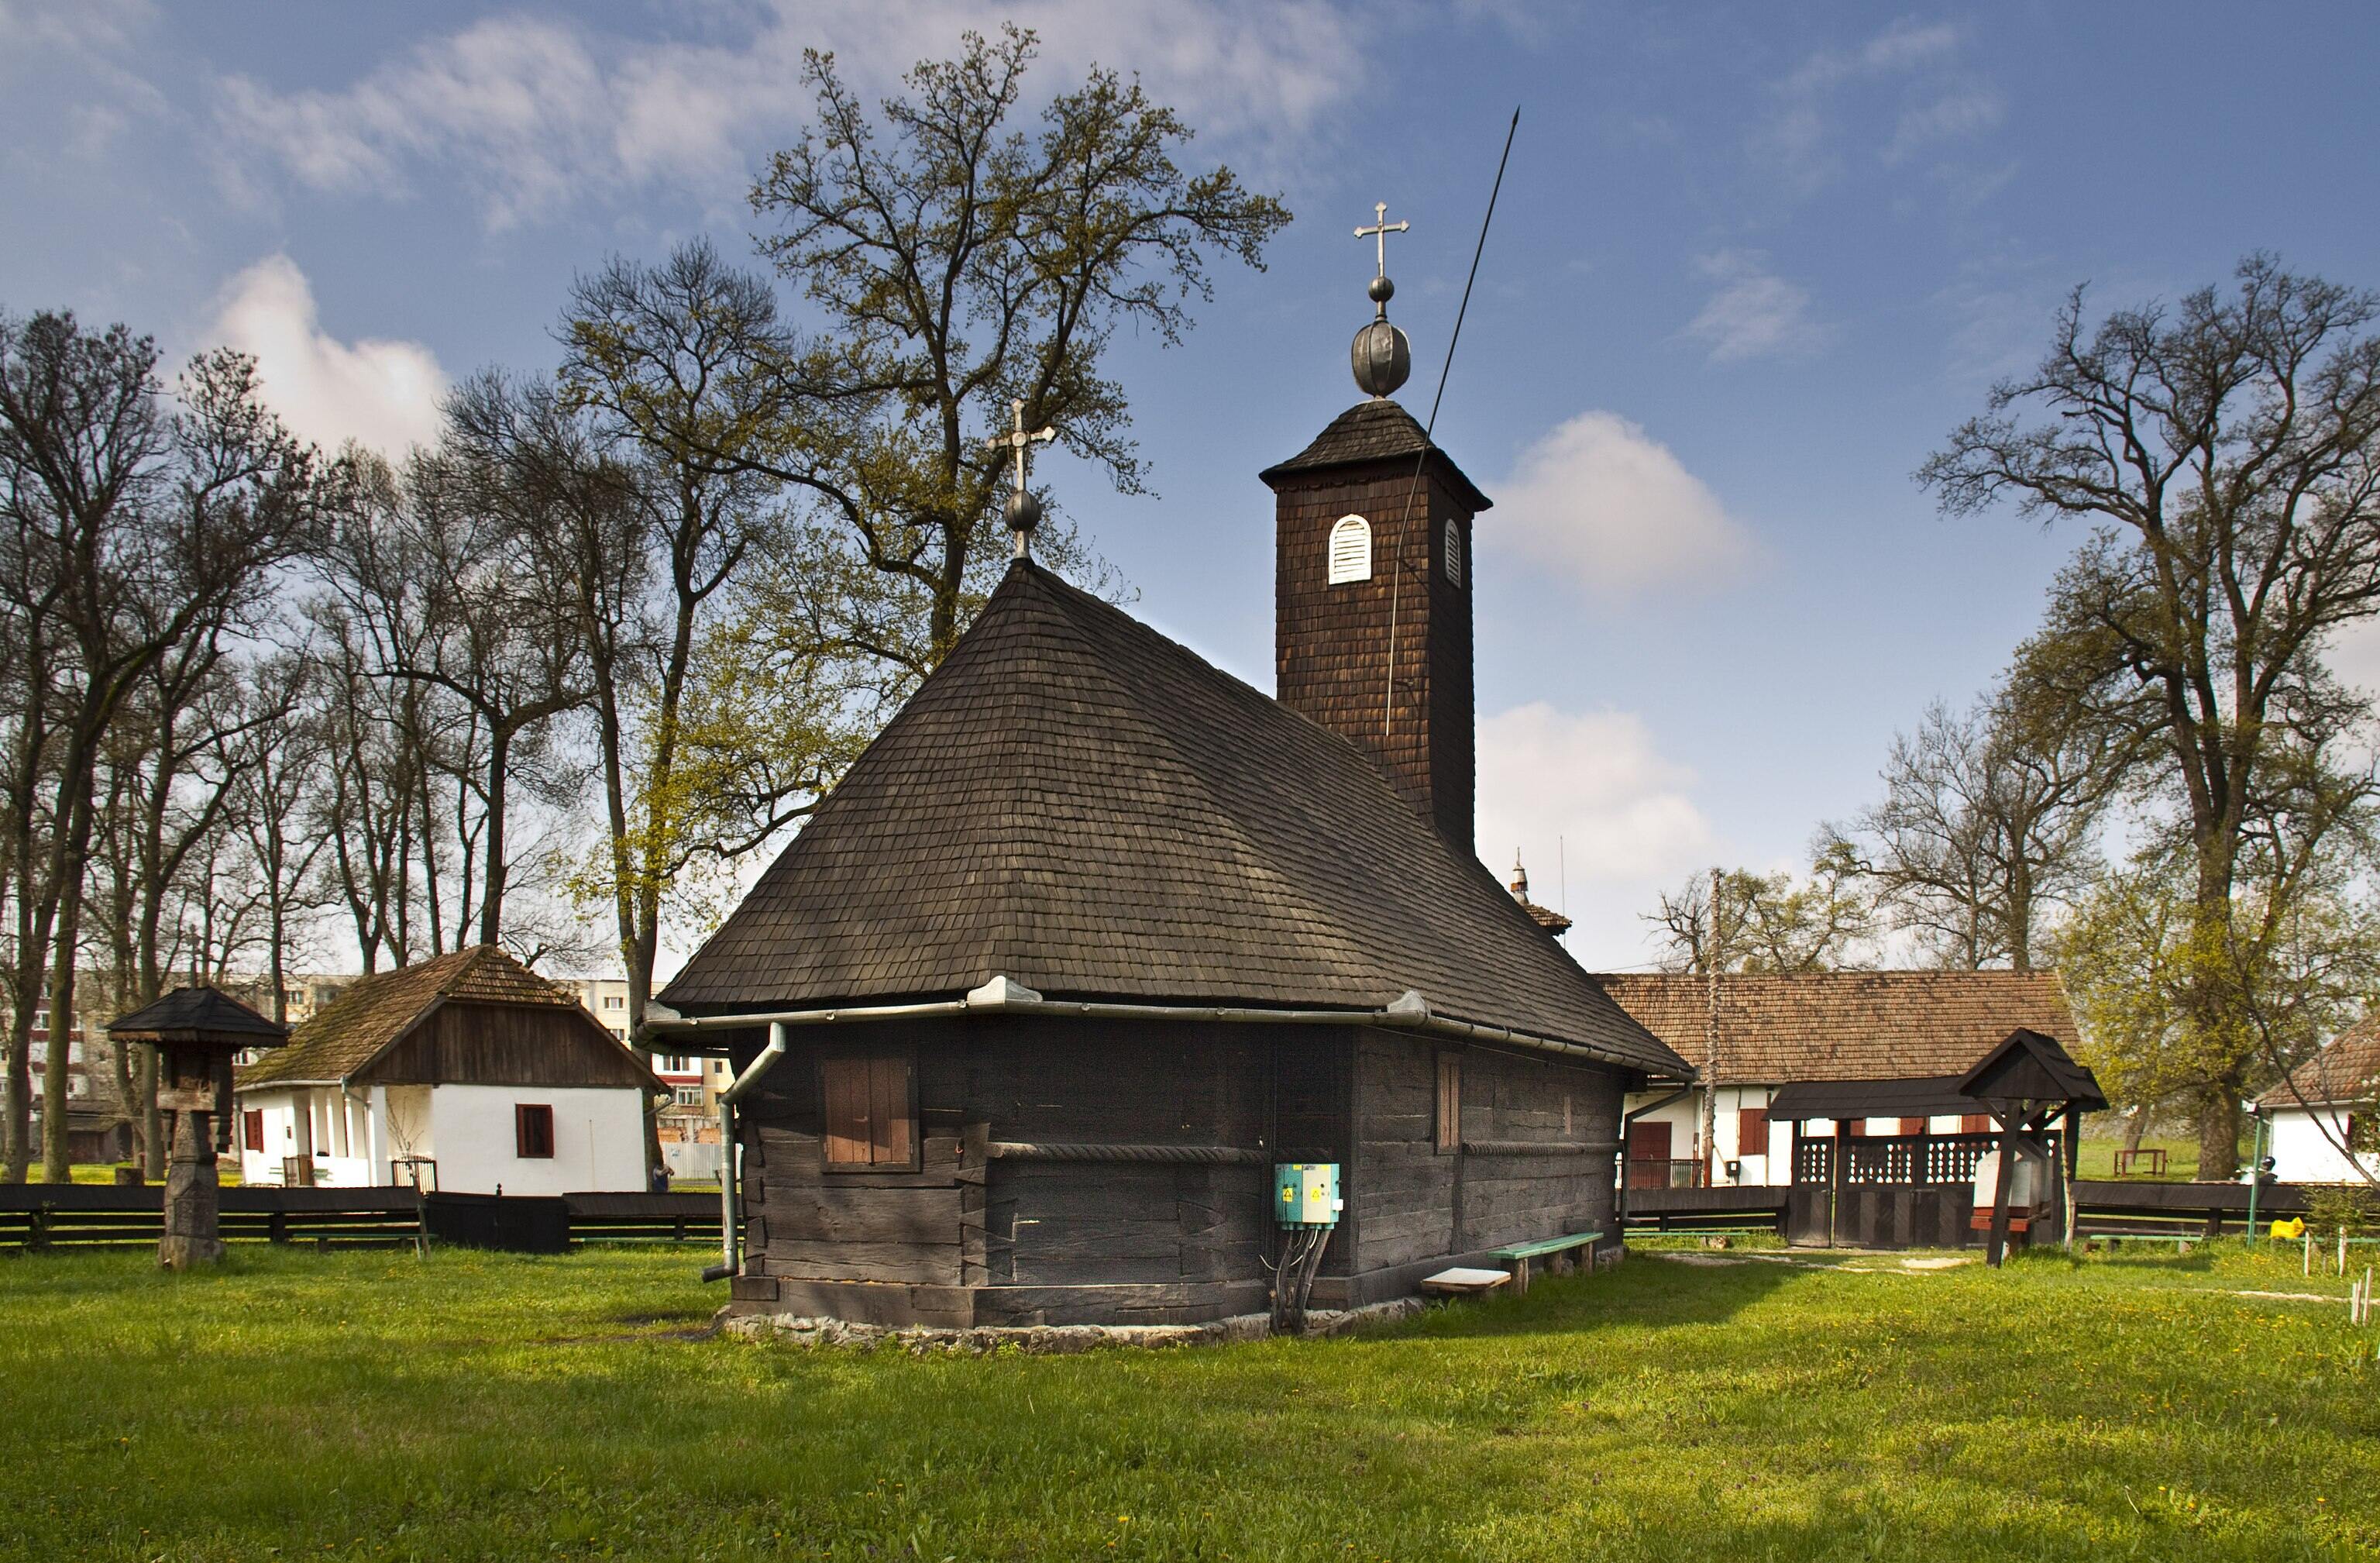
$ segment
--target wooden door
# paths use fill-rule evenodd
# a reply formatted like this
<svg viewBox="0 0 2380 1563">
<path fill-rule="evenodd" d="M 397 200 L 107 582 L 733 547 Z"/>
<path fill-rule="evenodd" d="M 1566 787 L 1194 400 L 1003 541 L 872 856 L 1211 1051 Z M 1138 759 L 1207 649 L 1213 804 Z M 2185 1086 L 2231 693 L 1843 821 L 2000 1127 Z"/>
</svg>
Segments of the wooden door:
<svg viewBox="0 0 2380 1563">
<path fill-rule="evenodd" d="M 1672 1142 L 1672 1125 L 1666 1122 L 1639 1121 L 1629 1125 L 1627 1186 L 1631 1188 L 1665 1188 L 1669 1186 Z"/>
</svg>

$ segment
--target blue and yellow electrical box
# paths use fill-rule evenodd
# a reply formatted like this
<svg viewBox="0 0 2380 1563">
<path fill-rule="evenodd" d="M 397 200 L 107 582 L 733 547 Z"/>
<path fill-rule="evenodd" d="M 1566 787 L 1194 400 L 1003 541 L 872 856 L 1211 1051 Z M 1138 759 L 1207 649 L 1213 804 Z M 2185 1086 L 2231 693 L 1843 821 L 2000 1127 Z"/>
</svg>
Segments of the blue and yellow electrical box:
<svg viewBox="0 0 2380 1563">
<path fill-rule="evenodd" d="M 1344 1205 L 1340 1194 L 1339 1167 L 1338 1164 L 1276 1164 L 1274 1167 L 1274 1210 L 1277 1225 L 1285 1227 L 1336 1227 Z"/>
</svg>

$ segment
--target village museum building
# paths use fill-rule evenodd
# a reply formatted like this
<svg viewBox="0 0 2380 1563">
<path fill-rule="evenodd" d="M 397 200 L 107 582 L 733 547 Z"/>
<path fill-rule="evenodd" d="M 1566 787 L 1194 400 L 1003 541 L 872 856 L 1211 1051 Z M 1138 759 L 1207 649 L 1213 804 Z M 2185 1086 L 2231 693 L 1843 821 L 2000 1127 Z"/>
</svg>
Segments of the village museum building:
<svg viewBox="0 0 2380 1563">
<path fill-rule="evenodd" d="M 1358 403 L 1263 478 L 1275 493 L 1278 700 L 1265 695 L 1025 556 L 1035 506 L 1010 502 L 1019 554 L 973 626 L 655 1004 L 670 1047 L 724 1047 L 742 1081 L 729 1095 L 746 1241 L 727 1261 L 735 1309 L 938 1325 L 1199 1321 L 1263 1310 L 1275 1242 L 1275 1164 L 1335 1164 L 1342 1206 L 1311 1296 L 1318 1305 L 1354 1305 L 1414 1291 L 1423 1276 L 1519 1241 L 1590 1233 L 1616 1246 L 1614 1168 L 1624 1094 L 1689 1067 L 1610 999 L 1473 854 L 1472 527 L 1489 502 L 1395 400 L 1407 348 L 1384 312 L 1357 337 Z"/>
</svg>

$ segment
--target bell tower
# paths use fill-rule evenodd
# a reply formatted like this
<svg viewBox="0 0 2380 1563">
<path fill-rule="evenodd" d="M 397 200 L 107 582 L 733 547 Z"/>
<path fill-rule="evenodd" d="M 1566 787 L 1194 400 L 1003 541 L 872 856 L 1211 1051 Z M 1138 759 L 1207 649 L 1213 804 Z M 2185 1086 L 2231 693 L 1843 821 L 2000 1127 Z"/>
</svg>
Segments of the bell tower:
<svg viewBox="0 0 2380 1563">
<path fill-rule="evenodd" d="M 1277 495 L 1276 670 L 1279 701 L 1371 751 L 1397 790 L 1467 857 L 1473 850 L 1475 787 L 1471 545 L 1473 518 L 1491 504 L 1391 396 L 1411 372 L 1409 342 L 1385 313 L 1394 288 L 1385 271 L 1385 237 L 1409 225 L 1386 223 L 1383 204 L 1374 226 L 1355 230 L 1377 240 L 1378 270 L 1367 290 L 1377 315 L 1355 335 L 1352 361 L 1356 384 L 1371 397 L 1338 416 L 1304 451 L 1259 474 Z"/>
</svg>

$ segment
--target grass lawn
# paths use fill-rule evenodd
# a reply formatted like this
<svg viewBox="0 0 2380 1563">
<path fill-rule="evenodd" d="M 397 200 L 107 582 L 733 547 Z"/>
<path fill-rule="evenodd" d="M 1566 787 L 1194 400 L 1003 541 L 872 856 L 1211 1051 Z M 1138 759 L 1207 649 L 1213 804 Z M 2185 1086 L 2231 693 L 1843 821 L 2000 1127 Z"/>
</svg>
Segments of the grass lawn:
<svg viewBox="0 0 2380 1563">
<path fill-rule="evenodd" d="M 2228 1248 L 2180 1257 L 2136 1253 L 1910 1274 L 1890 1258 L 1808 1266 L 1733 1255 L 1636 1256 L 1610 1274 L 1542 1281 L 1529 1297 L 1460 1306 L 1358 1338 L 1066 1358 L 911 1358 L 687 1337 L 720 1297 L 695 1281 L 696 1250 L 589 1251 L 561 1259 L 242 1250 L 218 1274 L 162 1275 L 140 1255 L 61 1254 L 0 1259 L 0 1554 L 38 1558 L 483 1557 L 1310 1558 L 2373 1557 L 2380 1549 L 2380 1330 L 2351 1330 L 2341 1304 L 2240 1298 L 2243 1288 L 2343 1296 L 2343 1281 L 2300 1278 L 2298 1252 Z"/>
<path fill-rule="evenodd" d="M 2143 1142 L 2143 1150 L 2164 1148 L 2168 1154 L 2163 1180 L 2194 1180 L 2199 1165 L 2199 1148 L 2195 1138 L 2147 1138 Z M 2084 1136 L 2081 1143 L 2080 1177 L 2086 1179 L 2107 1179 L 2114 1177 L 2114 1157 L 2121 1148 L 2120 1135 Z M 2151 1177 L 2144 1158 L 2130 1177 L 2145 1179 Z M 2247 1155 L 2244 1148 L 2240 1155 L 2243 1166 Z"/>
</svg>

